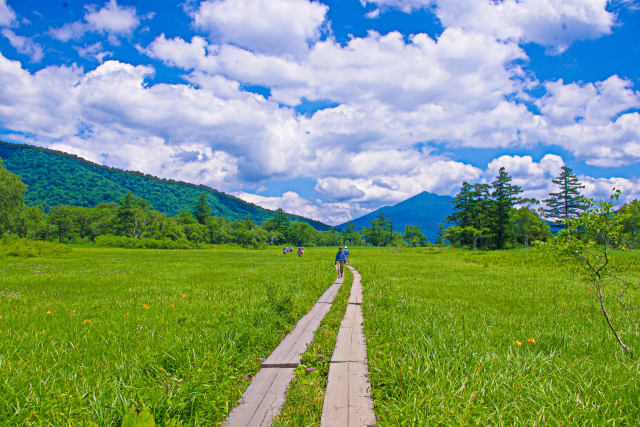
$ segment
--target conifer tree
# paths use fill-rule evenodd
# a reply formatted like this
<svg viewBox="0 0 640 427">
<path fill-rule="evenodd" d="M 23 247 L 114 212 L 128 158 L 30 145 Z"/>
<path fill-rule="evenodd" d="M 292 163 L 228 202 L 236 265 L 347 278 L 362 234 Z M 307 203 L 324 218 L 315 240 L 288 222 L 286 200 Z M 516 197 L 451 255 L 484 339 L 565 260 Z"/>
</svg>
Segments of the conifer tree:
<svg viewBox="0 0 640 427">
<path fill-rule="evenodd" d="M 490 227 L 492 230 L 495 240 L 495 244 L 498 249 L 503 248 L 507 238 L 512 231 L 513 227 L 511 220 L 511 211 L 514 205 L 522 201 L 518 194 L 522 193 L 522 189 L 518 186 L 511 184 L 512 177 L 506 171 L 504 167 L 501 167 L 495 181 L 491 184 L 493 191 L 491 194 L 493 208 L 492 212 L 493 220 Z"/>
<path fill-rule="evenodd" d="M 543 210 L 546 217 L 553 219 L 558 224 L 562 224 L 566 226 L 568 219 L 576 217 L 587 207 L 579 190 L 584 187 L 570 168 L 563 166 L 560 175 L 551 181 L 560 187 L 560 191 L 549 193 L 549 198 L 544 200 L 547 208 Z"/>
<path fill-rule="evenodd" d="M 211 210 L 206 200 L 206 193 L 202 192 L 196 203 L 193 207 L 192 214 L 200 224 L 205 224 L 206 220 L 210 215 Z"/>
</svg>

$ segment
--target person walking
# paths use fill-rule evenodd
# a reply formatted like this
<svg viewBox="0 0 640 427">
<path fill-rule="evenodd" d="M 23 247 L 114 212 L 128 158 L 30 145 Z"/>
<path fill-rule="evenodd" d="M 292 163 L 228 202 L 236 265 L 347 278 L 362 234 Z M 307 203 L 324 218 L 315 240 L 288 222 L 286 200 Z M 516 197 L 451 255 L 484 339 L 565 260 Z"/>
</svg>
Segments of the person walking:
<svg viewBox="0 0 640 427">
<path fill-rule="evenodd" d="M 334 264 L 337 265 L 338 272 L 338 276 L 342 278 L 344 271 L 344 265 L 346 261 L 346 256 L 344 252 L 342 247 L 340 246 L 336 255 Z"/>
<path fill-rule="evenodd" d="M 349 252 L 348 248 L 345 244 L 344 248 L 345 258 L 345 264 L 348 264 Z"/>
</svg>

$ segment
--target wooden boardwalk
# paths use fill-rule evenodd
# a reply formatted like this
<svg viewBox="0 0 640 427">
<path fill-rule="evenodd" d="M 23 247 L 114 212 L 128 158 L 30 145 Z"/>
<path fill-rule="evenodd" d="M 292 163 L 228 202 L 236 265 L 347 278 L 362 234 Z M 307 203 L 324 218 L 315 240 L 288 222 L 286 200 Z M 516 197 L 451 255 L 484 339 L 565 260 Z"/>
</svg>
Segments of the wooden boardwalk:
<svg viewBox="0 0 640 427">
<path fill-rule="evenodd" d="M 328 427 L 357 426 L 366 426 L 375 425 L 376 420 L 373 410 L 373 402 L 371 396 L 368 375 L 366 344 L 363 329 L 362 296 L 361 277 L 355 269 L 348 265 L 354 276 L 349 302 L 338 335 L 335 349 L 331 359 L 327 389 L 325 394 L 321 424 Z"/>
<path fill-rule="evenodd" d="M 251 383 L 244 394 L 239 405 L 232 410 L 225 422 L 225 426 L 269 426 L 273 417 L 279 414 L 285 399 L 285 394 L 289 384 L 294 375 L 294 368 L 300 364 L 301 356 L 306 349 L 321 321 L 329 310 L 334 299 L 343 281 L 343 277 L 338 277 L 319 299 L 312 309 L 304 316 L 300 320 L 291 333 L 287 335 L 275 350 L 262 364 L 261 369 Z"/>
</svg>

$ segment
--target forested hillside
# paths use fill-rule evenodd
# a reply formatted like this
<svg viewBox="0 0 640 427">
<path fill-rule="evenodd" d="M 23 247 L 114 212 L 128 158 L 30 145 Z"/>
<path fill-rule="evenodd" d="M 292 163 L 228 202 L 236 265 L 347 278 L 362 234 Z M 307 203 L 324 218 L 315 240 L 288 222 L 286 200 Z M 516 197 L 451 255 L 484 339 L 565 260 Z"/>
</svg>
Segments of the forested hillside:
<svg viewBox="0 0 640 427">
<path fill-rule="evenodd" d="M 251 215 L 252 219 L 259 223 L 274 216 L 274 212 L 249 203 L 206 186 L 156 178 L 150 175 L 101 166 L 73 155 L 37 147 L 19 144 L 12 144 L 0 141 L 0 157 L 8 170 L 20 176 L 22 180 L 28 187 L 25 197 L 25 203 L 30 206 L 41 205 L 48 211 L 52 206 L 67 205 L 87 207 L 94 207 L 103 202 L 116 202 L 130 191 L 135 195 L 149 201 L 154 209 L 169 216 L 179 215 L 182 210 L 190 210 L 203 191 L 207 197 L 207 202 L 211 209 L 211 215 L 234 220 Z M 306 222 L 319 230 L 326 230 L 330 227 L 317 221 L 289 214 L 290 219 Z"/>
</svg>

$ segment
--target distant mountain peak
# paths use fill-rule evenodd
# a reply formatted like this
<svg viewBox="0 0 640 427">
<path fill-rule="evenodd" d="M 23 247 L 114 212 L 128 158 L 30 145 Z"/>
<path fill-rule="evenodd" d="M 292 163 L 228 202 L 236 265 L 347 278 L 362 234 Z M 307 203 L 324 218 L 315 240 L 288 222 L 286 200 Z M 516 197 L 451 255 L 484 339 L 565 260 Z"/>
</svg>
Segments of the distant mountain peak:
<svg viewBox="0 0 640 427">
<path fill-rule="evenodd" d="M 423 233 L 428 240 L 432 242 L 436 239 L 438 226 L 448 216 L 452 213 L 452 197 L 447 195 L 438 195 L 427 191 L 423 191 L 411 197 L 392 206 L 384 206 L 356 219 L 351 220 L 338 226 L 339 230 L 343 228 L 350 222 L 359 229 L 363 226 L 370 226 L 370 221 L 374 220 L 381 212 L 392 217 L 394 231 L 398 231 L 402 232 L 405 225 L 414 225 L 420 227 Z"/>
</svg>

